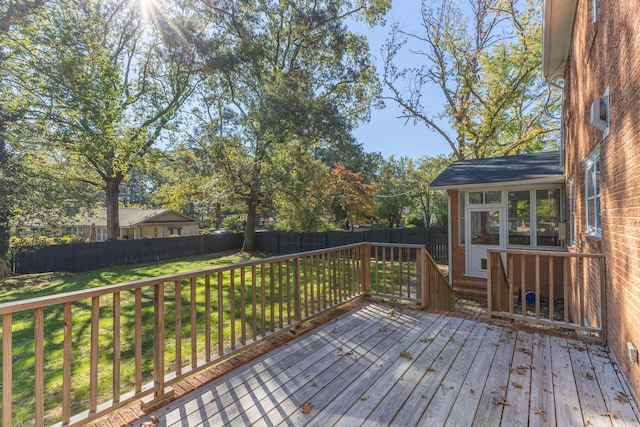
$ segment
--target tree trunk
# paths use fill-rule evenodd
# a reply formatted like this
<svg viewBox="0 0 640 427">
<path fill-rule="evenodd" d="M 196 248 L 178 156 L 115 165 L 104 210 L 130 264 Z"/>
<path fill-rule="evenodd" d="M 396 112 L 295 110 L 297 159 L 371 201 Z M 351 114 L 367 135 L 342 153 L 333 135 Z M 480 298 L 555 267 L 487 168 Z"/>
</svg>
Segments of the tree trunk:
<svg viewBox="0 0 640 427">
<path fill-rule="evenodd" d="M 247 206 L 247 217 L 244 240 L 242 251 L 251 251 L 255 250 L 255 231 L 257 208 L 258 203 L 255 197 L 252 192 L 249 197 L 249 200 Z"/>
<path fill-rule="evenodd" d="M 105 193 L 106 197 L 105 201 L 107 214 L 107 240 L 116 240 L 120 238 L 119 211 L 119 202 L 120 184 L 123 178 L 119 173 L 116 177 L 108 178 L 106 180 Z"/>
</svg>

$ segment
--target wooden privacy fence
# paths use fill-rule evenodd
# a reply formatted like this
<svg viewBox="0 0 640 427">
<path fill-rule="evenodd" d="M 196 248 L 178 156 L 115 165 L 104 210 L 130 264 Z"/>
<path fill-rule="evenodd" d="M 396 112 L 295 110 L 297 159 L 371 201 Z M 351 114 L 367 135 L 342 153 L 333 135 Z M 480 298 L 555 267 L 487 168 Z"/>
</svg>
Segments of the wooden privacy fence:
<svg viewBox="0 0 640 427">
<path fill-rule="evenodd" d="M 432 258 L 443 260 L 448 258 L 448 227 L 435 226 L 427 228 L 402 228 L 362 229 L 351 231 L 312 232 L 307 233 L 272 231 L 260 232 L 255 234 L 256 249 L 281 254 L 295 253 L 366 242 L 405 244 L 417 244 L 424 245 Z"/>
<path fill-rule="evenodd" d="M 201 255 L 241 248 L 244 236 L 240 233 L 223 234 L 130 240 L 122 240 L 88 243 L 54 245 L 41 248 L 22 248 L 15 254 L 11 263 L 12 272 L 20 274 L 27 274 L 53 271 L 80 272 L 93 270 L 111 266 L 151 262 L 181 257 Z"/>
<path fill-rule="evenodd" d="M 488 250 L 489 265 L 487 283 L 489 318 L 495 317 L 504 318 L 551 327 L 569 329 L 601 341 L 606 341 L 605 268 L 605 259 L 603 254 L 592 254 L 546 251 L 506 250 Z"/>
<path fill-rule="evenodd" d="M 141 398 L 146 405 L 157 405 L 173 396 L 171 385 L 279 331 L 295 327 L 301 321 L 358 296 L 368 294 L 415 301 L 424 307 L 453 309 L 453 293 L 423 246 L 363 243 L 260 260 L 211 269 L 147 279 L 75 292 L 0 304 L 2 321 L 2 422 L 5 427 L 14 423 L 80 425 Z M 28 414 L 29 419 L 19 419 L 20 414 Z"/>
</svg>

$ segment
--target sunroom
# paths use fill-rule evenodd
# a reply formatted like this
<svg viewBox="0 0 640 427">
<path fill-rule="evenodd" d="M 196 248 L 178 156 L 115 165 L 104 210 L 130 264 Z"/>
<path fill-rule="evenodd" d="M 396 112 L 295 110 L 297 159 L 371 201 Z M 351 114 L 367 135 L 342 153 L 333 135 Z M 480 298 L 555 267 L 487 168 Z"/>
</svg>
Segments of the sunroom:
<svg viewBox="0 0 640 427">
<path fill-rule="evenodd" d="M 487 251 L 512 249 L 543 251 L 561 251 L 565 249 L 566 232 L 564 202 L 564 181 L 562 161 L 560 152 L 537 153 L 455 162 L 432 182 L 430 188 L 446 190 L 449 196 L 449 223 L 450 249 L 449 264 L 450 280 L 458 294 L 481 297 L 486 297 L 488 265 Z"/>
</svg>

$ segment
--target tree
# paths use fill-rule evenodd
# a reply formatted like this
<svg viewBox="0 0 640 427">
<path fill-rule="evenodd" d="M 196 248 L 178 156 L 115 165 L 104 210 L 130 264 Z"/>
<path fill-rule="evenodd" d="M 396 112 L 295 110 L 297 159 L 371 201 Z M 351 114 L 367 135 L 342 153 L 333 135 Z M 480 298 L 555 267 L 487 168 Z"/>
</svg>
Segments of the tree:
<svg viewBox="0 0 640 427">
<path fill-rule="evenodd" d="M 407 157 L 402 157 L 397 160 L 392 156 L 381 167 L 380 175 L 377 181 L 378 192 L 375 199 L 376 203 L 376 213 L 378 217 L 386 220 L 389 227 L 400 227 L 403 216 L 406 210 L 410 205 L 412 201 L 413 190 L 409 187 L 409 177 L 408 173 L 411 162 Z"/>
<path fill-rule="evenodd" d="M 361 174 L 350 171 L 344 167 L 341 163 L 337 163 L 334 168 L 330 173 L 327 180 L 326 194 L 333 204 L 339 206 L 344 212 L 344 218 L 336 218 L 339 220 L 343 220 L 346 228 L 353 229 L 354 225 L 373 218 L 374 214 L 374 205 L 373 196 L 377 191 L 375 184 L 368 184 L 364 183 Z"/>
<path fill-rule="evenodd" d="M 435 223 L 442 226 L 447 224 L 448 214 L 448 205 L 446 195 L 441 191 L 430 190 L 429 186 L 434 179 L 451 163 L 451 158 L 443 155 L 434 157 L 423 157 L 416 162 L 417 164 L 411 163 L 408 168 L 409 184 L 413 191 L 412 197 L 417 203 L 425 226 Z"/>
<path fill-rule="evenodd" d="M 62 171 L 71 179 L 95 186 L 104 191 L 107 214 L 107 233 L 109 239 L 119 238 L 118 204 L 121 184 L 131 170 L 142 162 L 191 94 L 197 81 L 197 33 L 204 25 L 174 2 L 155 3 L 157 8 L 145 17 L 140 3 L 126 0 L 67 0 L 47 2 L 40 13 L 24 23 L 25 32 L 13 34 L 10 41 L 20 52 L 19 73 L 10 82 L 17 92 L 30 94 L 30 108 L 24 122 L 46 122 L 46 143 L 49 150 L 61 158 L 68 169 Z"/>
<path fill-rule="evenodd" d="M 456 0 L 442 0 L 436 8 L 431 2 L 423 0 L 421 30 L 407 33 L 396 24 L 384 48 L 385 62 L 383 79 L 391 94 L 390 98 L 399 104 L 404 112 L 404 118 L 424 125 L 439 134 L 449 145 L 457 160 L 540 150 L 556 142 L 559 132 L 559 92 L 543 84 L 541 76 L 542 3 L 534 0 L 469 0 L 465 11 Z M 427 88 L 436 88 L 442 95 L 445 105 L 439 112 L 433 113 L 436 108 L 431 100 L 424 97 Z M 408 48 L 419 65 L 408 68 L 398 68 L 397 57 Z"/>
<path fill-rule="evenodd" d="M 371 25 L 375 24 L 389 7 L 389 0 L 307 0 L 295 2 L 268 0 L 242 1 L 210 6 L 217 28 L 212 74 L 204 94 L 206 109 L 199 113 L 209 132 L 206 140 L 211 149 L 211 159 L 231 184 L 232 192 L 245 203 L 247 216 L 244 250 L 253 250 L 256 214 L 260 208 L 272 206 L 281 173 L 280 165 L 274 160 L 288 154 L 293 143 L 304 152 L 348 138 L 355 124 L 369 118 L 370 107 L 380 90 L 369 56 L 366 39 L 348 31 L 345 24 L 347 18 L 366 20 Z"/>
<path fill-rule="evenodd" d="M 43 0 L 2 2 L 0 6 L 0 85 L 3 89 L 0 93 L 0 278 L 8 275 L 10 271 L 7 266 L 6 257 L 9 248 L 10 226 L 10 220 L 14 212 L 15 197 L 19 192 L 17 186 L 20 182 L 15 179 L 17 172 L 17 164 L 14 160 L 9 145 L 9 129 L 12 124 L 20 120 L 25 112 L 20 100 L 15 92 L 11 91 L 6 84 L 11 75 L 13 58 L 14 60 L 16 52 L 4 42 L 16 23 L 19 22 L 42 5 Z"/>
</svg>

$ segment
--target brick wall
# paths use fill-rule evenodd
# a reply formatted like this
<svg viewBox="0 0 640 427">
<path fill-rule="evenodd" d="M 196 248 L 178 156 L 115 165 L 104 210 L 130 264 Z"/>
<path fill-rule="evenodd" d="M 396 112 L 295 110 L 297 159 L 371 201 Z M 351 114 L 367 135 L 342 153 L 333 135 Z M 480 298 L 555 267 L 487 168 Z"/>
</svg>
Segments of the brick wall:
<svg viewBox="0 0 640 427">
<path fill-rule="evenodd" d="M 606 299 L 608 342 L 625 375 L 634 389 L 636 396 L 640 395 L 640 363 L 631 363 L 627 355 L 627 341 L 640 347 L 640 30 L 640 10 L 635 2 L 617 1 L 600 1 L 600 18 L 595 25 L 592 21 L 592 0 L 579 0 L 573 29 L 568 66 L 565 76 L 565 106 L 564 113 L 566 157 L 566 176 L 575 178 L 576 224 L 576 244 L 572 250 L 583 252 L 603 252 L 606 256 L 607 272 Z M 602 239 L 586 234 L 584 174 L 581 161 L 600 143 L 600 180 L 602 227 Z M 588 123 L 591 102 L 603 93 L 608 86 L 610 91 L 610 134 L 603 139 L 603 133 Z M 587 286 L 593 281 L 593 273 L 587 272 L 582 274 L 583 285 Z"/>
</svg>

